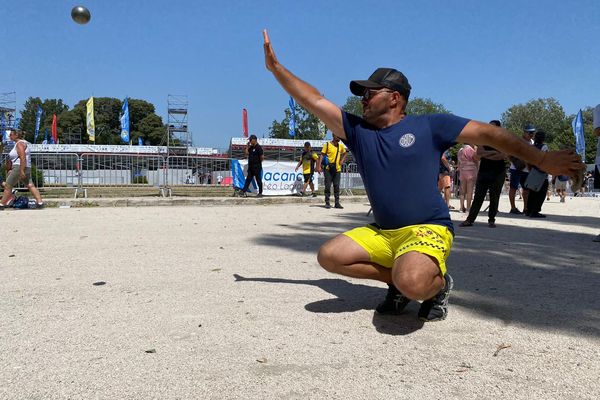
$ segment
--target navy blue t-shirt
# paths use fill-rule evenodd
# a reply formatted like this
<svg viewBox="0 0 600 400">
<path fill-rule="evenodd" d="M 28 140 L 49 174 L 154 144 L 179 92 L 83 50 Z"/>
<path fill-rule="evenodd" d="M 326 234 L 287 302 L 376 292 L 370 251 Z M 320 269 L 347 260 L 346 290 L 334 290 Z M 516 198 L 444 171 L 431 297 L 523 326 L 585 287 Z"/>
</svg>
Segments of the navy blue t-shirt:
<svg viewBox="0 0 600 400">
<path fill-rule="evenodd" d="M 435 224 L 445 226 L 454 231 L 448 209 L 439 192 L 437 184 L 440 160 L 443 152 L 454 144 L 456 139 L 469 120 L 449 114 L 435 114 L 419 116 L 408 116 L 392 126 L 379 130 L 357 116 L 342 112 L 344 129 L 347 138 L 345 142 L 355 158 L 371 204 L 376 224 L 385 229 L 395 229 L 411 225 L 426 224 Z"/>
</svg>

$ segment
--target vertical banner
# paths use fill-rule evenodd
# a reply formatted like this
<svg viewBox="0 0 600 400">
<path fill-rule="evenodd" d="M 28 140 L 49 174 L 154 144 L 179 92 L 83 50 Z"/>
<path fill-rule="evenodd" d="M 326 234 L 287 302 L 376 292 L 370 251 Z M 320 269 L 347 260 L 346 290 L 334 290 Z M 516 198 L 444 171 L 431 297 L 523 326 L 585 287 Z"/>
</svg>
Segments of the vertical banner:
<svg viewBox="0 0 600 400">
<path fill-rule="evenodd" d="M 86 104 L 86 121 L 87 133 L 89 138 L 89 142 L 95 142 L 95 132 L 94 109 L 94 101 L 93 96 L 89 98 Z"/>
<path fill-rule="evenodd" d="M 597 151 L 595 160 L 594 183 L 594 189 L 600 189 L 600 136 L 598 136 L 597 143 Z M 597 129 L 600 129 L 600 103 L 593 109 L 593 127 L 595 133 Z"/>
<path fill-rule="evenodd" d="M 139 146 L 143 146 L 143 139 L 140 137 L 138 137 L 138 144 Z"/>
<path fill-rule="evenodd" d="M 36 121 L 34 137 L 34 143 L 36 143 L 38 138 L 40 125 L 42 113 L 42 109 L 39 105 L 36 111 Z"/>
<path fill-rule="evenodd" d="M 242 121 L 243 133 L 243 137 L 248 137 L 248 119 L 247 110 L 244 108 L 242 111 L 242 116 L 243 120 Z"/>
<path fill-rule="evenodd" d="M 48 144 L 48 137 L 49 133 L 48 128 L 45 128 L 44 135 L 44 139 L 42 143 L 43 144 Z"/>
<path fill-rule="evenodd" d="M 5 114 L 4 112 L 0 112 L 0 139 L 2 142 L 6 142 L 7 141 L 6 132 L 5 128 L 6 128 L 5 118 Z"/>
<path fill-rule="evenodd" d="M 580 155 L 583 162 L 585 163 L 585 146 L 584 127 L 582 115 L 582 111 L 580 109 L 577 115 L 572 122 L 572 126 L 576 141 L 576 152 Z"/>
<path fill-rule="evenodd" d="M 294 99 L 290 96 L 289 104 L 291 112 L 290 116 L 289 127 L 289 134 L 291 138 L 295 137 L 296 126 L 295 111 L 295 104 Z"/>
<path fill-rule="evenodd" d="M 130 139 L 129 138 L 130 130 L 129 111 L 128 102 L 128 98 L 126 97 L 123 104 L 122 109 L 122 114 L 120 119 L 121 125 L 121 138 L 124 143 L 128 143 Z"/>
<path fill-rule="evenodd" d="M 57 118 L 56 114 L 53 114 L 52 127 L 51 134 L 52 132 L 51 143 L 54 144 L 58 144 L 57 124 Z"/>
</svg>

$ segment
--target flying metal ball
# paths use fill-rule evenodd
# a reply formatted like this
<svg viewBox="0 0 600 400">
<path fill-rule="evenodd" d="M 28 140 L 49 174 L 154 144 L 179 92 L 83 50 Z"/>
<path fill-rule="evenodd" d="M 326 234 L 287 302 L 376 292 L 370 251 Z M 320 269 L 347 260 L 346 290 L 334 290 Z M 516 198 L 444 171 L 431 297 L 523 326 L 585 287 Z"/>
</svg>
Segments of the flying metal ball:
<svg viewBox="0 0 600 400">
<path fill-rule="evenodd" d="M 74 6 L 71 12 L 71 16 L 74 21 L 79 24 L 85 24 L 89 22 L 91 18 L 91 16 L 90 12 L 86 7 L 80 6 Z"/>
</svg>

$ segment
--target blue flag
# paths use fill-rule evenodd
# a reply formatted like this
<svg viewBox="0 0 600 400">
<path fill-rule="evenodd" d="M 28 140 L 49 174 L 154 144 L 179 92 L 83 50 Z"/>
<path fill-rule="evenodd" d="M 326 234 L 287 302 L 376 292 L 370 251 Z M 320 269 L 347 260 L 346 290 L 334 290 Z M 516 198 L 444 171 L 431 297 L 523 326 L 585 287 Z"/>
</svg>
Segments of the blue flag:
<svg viewBox="0 0 600 400">
<path fill-rule="evenodd" d="M 14 123 L 13 127 L 16 129 L 19 129 L 20 119 L 19 117 L 16 117 Z"/>
<path fill-rule="evenodd" d="M 34 137 L 34 143 L 36 143 L 39 132 L 40 125 L 42 113 L 42 109 L 39 105 L 36 111 L 36 123 Z"/>
<path fill-rule="evenodd" d="M 143 146 L 143 141 L 141 137 L 138 137 L 138 144 L 139 146 Z"/>
<path fill-rule="evenodd" d="M 44 137 L 43 144 L 48 144 L 48 139 L 49 131 L 47 127 L 44 132 Z"/>
<path fill-rule="evenodd" d="M 580 109 L 577 115 L 573 120 L 572 125 L 573 131 L 575 136 L 576 144 L 576 152 L 580 155 L 583 162 L 585 162 L 585 147 L 584 126 L 583 119 L 581 110 Z"/>
<path fill-rule="evenodd" d="M 1 112 L 0 115 L 0 139 L 2 142 L 6 142 L 7 141 L 6 136 L 6 130 L 5 132 L 6 125 L 5 120 L 5 116 L 4 112 Z"/>
<path fill-rule="evenodd" d="M 289 133 L 290 137 L 295 137 L 296 124 L 295 115 L 295 104 L 294 99 L 290 96 L 289 104 L 291 112 L 289 124 Z"/>
<path fill-rule="evenodd" d="M 130 126 L 129 115 L 128 98 L 126 97 L 123 104 L 122 109 L 122 114 L 120 119 L 121 125 L 121 138 L 124 143 L 128 143 L 130 139 Z"/>
</svg>

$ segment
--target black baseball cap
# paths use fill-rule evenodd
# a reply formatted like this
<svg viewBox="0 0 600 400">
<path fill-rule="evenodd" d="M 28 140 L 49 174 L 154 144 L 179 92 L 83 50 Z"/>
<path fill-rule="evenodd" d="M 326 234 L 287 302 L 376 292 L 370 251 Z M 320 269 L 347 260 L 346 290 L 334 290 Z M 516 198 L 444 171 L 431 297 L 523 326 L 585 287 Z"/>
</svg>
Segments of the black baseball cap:
<svg viewBox="0 0 600 400">
<path fill-rule="evenodd" d="M 532 133 L 536 132 L 537 129 L 536 128 L 533 124 L 527 124 L 523 129 L 523 131 L 527 132 Z"/>
<path fill-rule="evenodd" d="M 350 91 L 357 96 L 362 96 L 366 89 L 377 89 L 386 88 L 397 91 L 408 99 L 411 90 L 411 86 L 408 81 L 408 80 L 404 74 L 392 68 L 379 68 L 366 80 L 354 80 L 350 82 Z"/>
</svg>

